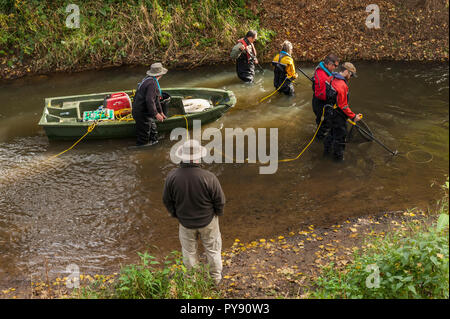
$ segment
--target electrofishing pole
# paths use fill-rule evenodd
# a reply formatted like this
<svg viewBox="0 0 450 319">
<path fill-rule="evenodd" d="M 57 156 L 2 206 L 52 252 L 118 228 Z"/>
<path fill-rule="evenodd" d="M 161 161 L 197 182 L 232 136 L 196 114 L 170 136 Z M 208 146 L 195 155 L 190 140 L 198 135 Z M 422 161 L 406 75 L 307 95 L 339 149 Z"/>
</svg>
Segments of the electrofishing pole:
<svg viewBox="0 0 450 319">
<path fill-rule="evenodd" d="M 254 62 L 256 60 L 256 56 L 253 55 L 253 53 L 248 52 L 250 56 L 252 61 Z M 259 63 L 255 63 L 261 70 L 263 72 L 265 71 L 264 68 L 263 69 Z"/>
<path fill-rule="evenodd" d="M 352 120 L 346 119 L 359 130 L 368 136 L 369 138 L 377 143 L 394 156 L 398 154 L 398 150 L 393 151 L 390 149 L 384 144 L 379 140 L 372 135 L 374 134 L 371 134 L 365 130 L 355 122 L 351 121 Z M 314 80 L 305 73 L 301 68 L 297 68 L 302 74 L 312 82 L 314 82 Z M 340 115 L 344 116 L 346 116 L 342 114 L 338 112 Z"/>
<path fill-rule="evenodd" d="M 394 156 L 398 154 L 398 150 L 393 151 L 390 149 L 384 144 L 379 140 L 373 136 L 373 135 L 369 133 L 356 123 L 354 121 L 353 123 L 350 123 L 358 128 L 357 129 L 361 131 L 374 141 L 377 143 Z"/>
<path fill-rule="evenodd" d="M 297 68 L 302 74 L 312 82 L 314 82 L 312 78 L 307 75 L 302 69 L 298 68 Z"/>
<path fill-rule="evenodd" d="M 359 131 L 363 133 L 371 139 L 381 146 L 390 153 L 391 153 L 392 156 L 394 156 L 398 154 L 398 150 L 393 151 L 384 144 L 370 133 L 368 132 L 359 125 L 358 126 L 357 122 L 350 120 L 346 115 L 341 113 L 341 111 L 337 111 L 338 114 L 343 117 L 352 125 L 356 127 Z"/>
</svg>

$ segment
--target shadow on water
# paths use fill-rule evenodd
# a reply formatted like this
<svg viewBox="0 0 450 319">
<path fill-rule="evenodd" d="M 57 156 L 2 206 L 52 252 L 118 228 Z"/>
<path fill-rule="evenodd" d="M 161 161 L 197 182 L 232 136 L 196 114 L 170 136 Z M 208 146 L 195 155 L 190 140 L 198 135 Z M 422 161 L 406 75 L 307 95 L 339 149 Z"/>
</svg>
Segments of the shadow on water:
<svg viewBox="0 0 450 319">
<path fill-rule="evenodd" d="M 127 148 L 133 140 L 84 141 L 75 149 L 52 161 L 44 160 L 71 145 L 67 142 L 48 142 L 43 131 L 37 126 L 45 97 L 112 91 L 133 88 L 145 72 L 143 68 L 121 68 L 68 75 L 38 76 L 0 84 L 0 220 L 0 281 L 19 276 L 28 277 L 42 273 L 44 257 L 48 259 L 51 273 L 63 272 L 68 264 L 76 263 L 83 272 L 100 272 L 134 260 L 136 251 L 149 250 L 159 255 L 179 248 L 177 222 L 169 217 L 161 202 L 162 189 L 165 176 L 175 165 L 171 163 L 168 152 L 173 143 L 166 138 L 152 150 L 129 152 Z M 448 127 L 448 66 L 393 63 L 358 63 L 359 78 L 350 82 L 350 103 L 355 111 L 364 113 L 365 119 L 377 136 L 393 149 L 397 149 L 404 154 L 394 158 L 374 143 L 348 144 L 345 163 L 336 164 L 322 158 L 322 146 L 318 141 L 297 161 L 280 164 L 275 175 L 259 175 L 257 164 L 218 164 L 205 166 L 219 177 L 227 197 L 225 216 L 220 220 L 225 248 L 236 238 L 247 241 L 296 230 L 303 224 L 328 225 L 353 217 L 413 207 L 427 207 L 440 197 L 439 190 L 429 186 L 434 181 L 441 182 L 448 171 L 449 132 Z M 311 84 L 300 75 L 294 98 L 276 95 L 260 104 L 259 100 L 273 91 L 271 70 L 257 74 L 255 84 L 243 84 L 236 79 L 233 67 L 221 67 L 170 72 L 160 81 L 163 87 L 181 86 L 223 88 L 234 91 L 238 99 L 237 105 L 219 120 L 204 127 L 230 128 L 278 128 L 279 159 L 295 157 L 305 143 L 312 137 L 315 127 L 311 106 Z M 420 150 L 428 153 L 415 153 L 418 162 L 428 154 L 434 156 L 431 162 L 420 164 L 409 160 L 403 155 L 410 150 Z M 303 69 L 309 74 L 313 71 L 311 66 Z"/>
</svg>

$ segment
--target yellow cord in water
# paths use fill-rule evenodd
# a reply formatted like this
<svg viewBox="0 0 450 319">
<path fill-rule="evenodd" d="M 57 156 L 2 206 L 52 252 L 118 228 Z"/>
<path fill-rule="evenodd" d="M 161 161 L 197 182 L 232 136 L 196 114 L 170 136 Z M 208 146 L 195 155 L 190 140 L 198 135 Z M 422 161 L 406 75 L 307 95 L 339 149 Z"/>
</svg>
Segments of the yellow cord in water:
<svg viewBox="0 0 450 319">
<path fill-rule="evenodd" d="M 263 98 L 258 102 L 261 103 L 268 98 L 275 94 L 283 85 L 288 78 L 286 77 L 282 83 L 277 89 L 267 96 Z"/>
<path fill-rule="evenodd" d="M 279 162 L 288 162 L 296 160 L 307 150 L 314 140 L 322 124 L 324 119 L 324 114 L 325 108 L 324 106 L 322 113 L 321 121 L 320 122 L 311 140 L 305 148 L 299 153 L 297 157 L 291 159 L 287 159 L 279 160 Z"/>
<path fill-rule="evenodd" d="M 72 149 L 73 148 L 90 133 L 92 132 L 98 123 L 98 121 L 94 121 L 87 129 L 87 132 L 75 142 L 72 146 L 65 150 L 55 155 L 48 158 L 47 160 L 50 160 L 59 156 Z"/>
<path fill-rule="evenodd" d="M 61 152 L 55 155 L 48 158 L 47 160 L 50 160 L 59 156 L 74 148 L 75 146 L 89 134 L 94 130 L 98 123 L 98 121 L 94 121 L 87 129 L 87 132 L 75 142 L 72 146 Z M 186 129 L 187 139 L 189 139 L 189 130 L 187 117 L 184 115 L 174 115 L 170 118 L 174 117 L 178 117 L 182 116 L 185 118 L 186 124 Z M 135 120 L 131 117 L 131 114 L 129 114 L 123 117 L 120 117 L 116 120 L 121 121 L 128 121 Z M 114 121 L 112 120 L 104 120 L 107 121 Z"/>
<path fill-rule="evenodd" d="M 307 150 L 314 140 L 324 120 L 324 114 L 325 108 L 324 106 L 322 113 L 321 121 L 320 122 L 312 138 L 305 148 L 298 154 L 295 158 L 278 160 L 278 162 L 289 162 L 297 160 L 303 153 Z M 228 156 L 220 151 L 217 151 L 226 158 L 230 159 L 233 162 L 235 162 L 235 159 Z M 248 158 L 244 160 L 247 162 L 248 162 Z M 260 163 L 262 162 L 257 161 L 259 163 Z M 263 164 L 265 164 L 266 163 L 262 163 Z"/>
</svg>

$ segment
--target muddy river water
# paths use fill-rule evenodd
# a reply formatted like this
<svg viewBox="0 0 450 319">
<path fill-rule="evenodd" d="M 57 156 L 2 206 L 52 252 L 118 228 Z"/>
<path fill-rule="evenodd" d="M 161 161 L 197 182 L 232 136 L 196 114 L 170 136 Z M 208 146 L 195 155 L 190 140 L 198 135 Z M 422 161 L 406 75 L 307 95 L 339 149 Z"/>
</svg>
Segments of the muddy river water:
<svg viewBox="0 0 450 319">
<path fill-rule="evenodd" d="M 42 275 L 46 259 L 51 276 L 63 272 L 68 264 L 78 264 L 82 273 L 98 273 L 116 269 L 122 264 L 136 261 L 136 252 L 148 250 L 152 254 L 163 255 L 180 247 L 176 220 L 169 217 L 161 201 L 163 182 L 168 172 L 176 166 L 169 159 L 169 151 L 174 142 L 165 139 L 151 150 L 128 151 L 133 139 L 84 141 L 74 149 L 53 161 L 43 164 L 45 159 L 70 146 L 70 142 L 49 141 L 37 123 L 41 114 L 45 97 L 113 91 L 134 88 L 145 72 L 145 68 L 120 68 L 67 75 L 36 76 L 0 84 L 0 282 L 15 278 L 28 280 Z M 225 249 L 237 238 L 247 241 L 283 234 L 309 224 L 327 226 L 350 218 L 416 207 L 427 208 L 440 198 L 439 186 L 430 186 L 433 182 L 442 183 L 448 173 L 449 157 L 449 91 L 448 64 L 356 63 L 359 77 L 350 81 L 350 104 L 354 111 L 363 113 L 366 122 L 375 134 L 391 148 L 399 150 L 401 156 L 393 157 L 375 143 L 348 144 L 345 163 L 337 164 L 322 157 L 322 144 L 316 141 L 299 160 L 280 164 L 275 175 L 261 175 L 257 164 L 214 164 L 204 166 L 218 176 L 227 198 L 224 217 L 220 220 Z M 311 138 L 315 127 L 311 104 L 311 83 L 300 75 L 295 97 L 275 96 L 261 104 L 257 101 L 272 91 L 272 72 L 257 73 L 254 85 L 243 84 L 236 79 L 233 66 L 225 67 L 208 67 L 185 71 L 171 70 L 161 81 L 162 87 L 206 87 L 231 89 L 237 97 L 237 105 L 218 120 L 203 127 L 232 128 L 278 128 L 279 158 L 295 157 L 303 144 Z M 302 65 L 305 72 L 312 74 L 313 65 Z"/>
</svg>

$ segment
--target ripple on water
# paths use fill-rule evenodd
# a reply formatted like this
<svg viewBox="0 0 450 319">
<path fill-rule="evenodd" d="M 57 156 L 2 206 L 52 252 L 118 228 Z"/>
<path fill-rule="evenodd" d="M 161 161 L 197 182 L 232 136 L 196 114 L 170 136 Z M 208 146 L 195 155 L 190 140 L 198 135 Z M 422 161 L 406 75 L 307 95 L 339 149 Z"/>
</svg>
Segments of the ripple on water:
<svg viewBox="0 0 450 319">
<path fill-rule="evenodd" d="M 169 161 L 170 140 L 164 140 L 152 150 L 130 152 L 125 149 L 133 141 L 86 141 L 62 156 L 50 161 L 44 160 L 70 146 L 69 142 L 49 142 L 36 127 L 23 119 L 37 123 L 43 97 L 98 92 L 134 87 L 144 73 L 125 69 L 120 72 L 102 71 L 94 73 L 99 81 L 87 81 L 93 74 L 73 74 L 67 81 L 47 79 L 24 87 L 19 85 L 0 90 L 0 99 L 12 107 L 0 111 L 1 142 L 0 149 L 0 279 L 7 275 L 38 274 L 43 268 L 43 258 L 47 258 L 52 273 L 61 273 L 69 263 L 79 264 L 81 271 L 99 272 L 104 268 L 128 261 L 138 252 L 158 246 L 163 253 L 179 248 L 175 221 L 169 218 L 161 202 L 161 194 L 165 176 L 175 165 Z M 392 209 L 405 209 L 412 203 L 426 203 L 440 194 L 429 187 L 432 179 L 440 180 L 448 170 L 448 123 L 441 124 L 448 116 L 448 65 L 434 68 L 399 64 L 361 64 L 357 65 L 360 78 L 350 80 L 351 106 L 363 113 L 366 122 L 377 137 L 403 154 L 411 150 L 420 149 L 433 154 L 433 163 L 415 164 L 403 156 L 393 157 L 374 143 L 348 144 L 343 166 L 322 158 L 323 145 L 316 141 L 298 161 L 280 164 L 276 175 L 258 175 L 259 164 L 206 165 L 208 169 L 218 176 L 226 193 L 227 203 L 221 225 L 225 248 L 235 237 L 245 241 L 281 233 L 302 223 L 334 223 L 349 217 Z M 161 82 L 163 86 L 193 86 L 216 87 L 233 90 L 238 100 L 236 106 L 220 119 L 206 127 L 231 128 L 278 128 L 279 158 L 295 157 L 312 136 L 316 127 L 311 109 L 311 86 L 307 79 L 299 79 L 295 97 L 274 96 L 259 105 L 259 100 L 274 90 L 271 70 L 257 74 L 255 84 L 244 84 L 236 80 L 233 68 L 222 67 L 191 72 L 175 71 Z M 34 93 L 17 101 L 19 90 L 32 88 Z M 314 69 L 302 67 L 309 75 Z"/>
</svg>

